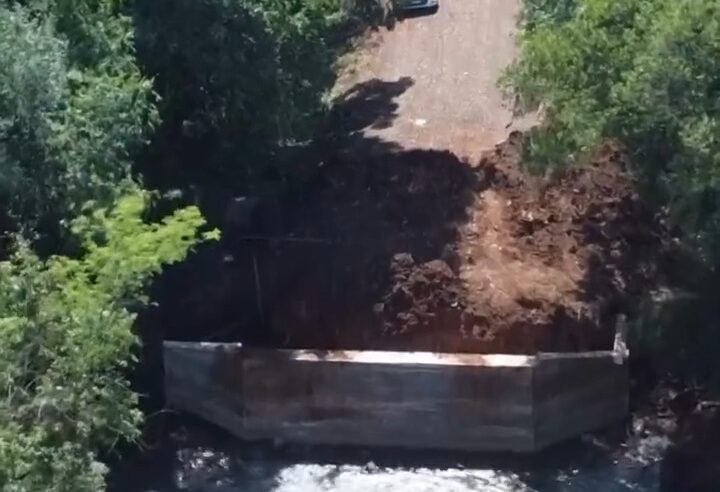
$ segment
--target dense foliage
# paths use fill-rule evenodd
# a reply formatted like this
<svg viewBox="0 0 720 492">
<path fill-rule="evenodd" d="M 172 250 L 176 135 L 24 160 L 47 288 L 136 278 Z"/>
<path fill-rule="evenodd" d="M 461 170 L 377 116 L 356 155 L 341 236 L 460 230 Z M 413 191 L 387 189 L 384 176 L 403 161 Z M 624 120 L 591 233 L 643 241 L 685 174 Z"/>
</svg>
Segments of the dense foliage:
<svg viewBox="0 0 720 492">
<path fill-rule="evenodd" d="M 150 82 L 142 77 L 134 62 L 128 18 L 114 13 L 111 1 L 59 1 L 55 2 L 37 2 L 43 9 L 31 2 L 29 7 L 0 5 L 0 199 L 9 226 L 15 230 L 53 232 L 59 221 L 78 213 L 83 204 L 90 199 L 108 204 L 133 186 L 130 179 L 130 158 L 132 151 L 144 142 L 149 123 L 155 119 Z"/>
<path fill-rule="evenodd" d="M 136 2 L 133 10 L 137 28 L 138 56 L 147 74 L 153 77 L 161 98 L 160 111 L 163 121 L 142 171 L 155 184 L 164 187 L 206 184 L 215 191 L 231 183 L 247 189 L 262 180 L 268 164 L 282 147 L 307 140 L 312 137 L 327 107 L 326 95 L 334 80 L 334 61 L 344 45 L 340 28 L 360 16 L 370 15 L 369 5 L 377 5 L 373 0 L 348 1 L 343 0 L 157 0 L 152 2 Z"/>
<path fill-rule="evenodd" d="M 133 169 L 163 188 L 198 186 L 217 196 L 255 187 L 265 179 L 281 182 L 284 170 L 267 171 L 281 151 L 312 138 L 325 114 L 337 56 L 345 46 L 341 31 L 358 17 L 372 15 L 377 3 L 372 0 L 0 0 L 0 315 L 0 491 L 95 491 L 103 488 L 106 470 L 99 457 L 118 442 L 139 437 L 138 397 L 126 379 L 138 344 L 132 324 L 146 302 L 147 283 L 167 264 L 182 260 L 195 243 L 211 237 L 197 234 L 205 221 L 195 206 L 177 210 L 158 222 L 148 221 L 148 196 Z M 525 105 L 544 105 L 546 123 L 530 134 L 532 158 L 540 164 L 577 162 L 606 137 L 624 142 L 631 151 L 648 188 L 667 205 L 708 261 L 720 264 L 720 4 L 715 0 L 525 0 L 520 57 L 504 81 Z M 708 346 L 704 337 L 694 335 L 693 342 Z"/>
<path fill-rule="evenodd" d="M 138 437 L 141 416 L 137 408 L 137 399 L 123 375 L 131 361 L 136 339 L 132 331 L 134 312 L 146 300 L 143 291 L 147 281 L 164 264 L 181 260 L 196 241 L 196 231 L 204 222 L 196 208 L 182 209 L 160 223 L 145 223 L 142 216 L 145 206 L 144 198 L 138 195 L 124 198 L 111 210 L 100 209 L 73 221 L 73 231 L 82 241 L 83 253 L 76 257 L 55 256 L 42 261 L 22 242 L 9 260 L 0 263 L 0 388 L 3 396 L 0 400 L 0 489 L 7 491 L 68 491 L 97 490 L 103 488 L 105 467 L 97 458 L 97 450 L 108 449 L 120 440 Z"/>
<path fill-rule="evenodd" d="M 550 23 L 556 23 L 568 21 L 574 14 L 579 0 L 525 0 L 523 8 L 522 20 L 523 26 L 526 30 L 531 30 L 540 25 Z"/>
<path fill-rule="evenodd" d="M 670 207 L 677 224 L 681 224 L 691 242 L 698 246 L 707 260 L 719 262 L 720 212 L 720 3 L 713 0 L 579 0 L 560 2 L 528 0 L 519 61 L 509 70 L 505 82 L 528 105 L 543 103 L 545 107 L 545 124 L 531 135 L 532 157 L 539 163 L 573 162 L 605 138 L 617 139 L 627 145 L 649 190 Z"/>
<path fill-rule="evenodd" d="M 134 170 L 153 179 L 153 184 L 166 190 L 190 184 L 208 187 L 211 194 L 224 187 L 251 187 L 279 149 L 312 138 L 327 107 L 326 94 L 334 79 L 334 62 L 344 46 L 343 26 L 375 13 L 378 4 L 371 0 L 215 0 L 138 2 L 109 0 L 0 0 L 0 211 L 0 350 L 0 489 L 11 491 L 78 491 L 103 489 L 106 470 L 99 457 L 118 442 L 138 437 L 141 415 L 126 376 L 135 361 L 134 319 L 146 301 L 147 282 L 166 264 L 181 260 L 202 237 L 196 232 L 205 222 L 195 206 L 176 211 L 160 222 L 146 221 L 168 207 L 168 202 L 147 212 L 148 195 Z"/>
<path fill-rule="evenodd" d="M 148 280 L 165 264 L 179 261 L 200 238 L 196 231 L 204 222 L 197 208 L 183 208 L 157 224 L 146 222 L 146 195 L 131 174 L 133 155 L 145 143 L 157 117 L 151 81 L 142 75 L 135 61 L 131 18 L 122 14 L 115 0 L 60 0 L 15 2 L 0 0 L 0 238 L 0 425 L 0 491 L 92 491 L 103 489 L 105 468 L 97 457 L 119 441 L 137 438 L 140 419 L 136 397 L 126 379 L 137 341 L 133 331 L 133 319 L 146 300 L 144 292 Z"/>
</svg>

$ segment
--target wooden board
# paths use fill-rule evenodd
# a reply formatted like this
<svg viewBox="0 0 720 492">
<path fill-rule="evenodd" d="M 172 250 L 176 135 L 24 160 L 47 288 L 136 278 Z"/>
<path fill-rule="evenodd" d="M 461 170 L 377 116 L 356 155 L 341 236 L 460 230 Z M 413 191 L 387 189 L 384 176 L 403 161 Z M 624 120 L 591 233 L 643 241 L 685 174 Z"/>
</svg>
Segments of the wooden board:
<svg viewBox="0 0 720 492">
<path fill-rule="evenodd" d="M 193 413 L 224 427 L 243 439 L 276 439 L 308 443 L 385 446 L 430 449 L 527 452 L 608 425 L 627 413 L 627 366 L 622 357 L 620 365 L 614 352 L 567 354 L 543 354 L 539 356 L 444 354 L 397 352 L 309 351 L 246 349 L 237 344 L 192 344 L 166 342 L 165 349 L 167 400 L 171 406 Z"/>
<path fill-rule="evenodd" d="M 242 428 L 243 399 L 242 390 L 242 366 L 243 350 L 241 344 L 186 343 L 182 342 L 164 342 L 165 390 L 167 403 L 174 408 L 192 413 L 231 431 Z"/>
<path fill-rule="evenodd" d="M 254 438 L 273 437 L 304 442 L 450 449 L 527 451 L 533 448 L 532 421 L 532 372 L 530 364 L 506 366 L 458 365 L 453 361 L 427 360 L 429 353 L 418 356 L 419 363 L 407 357 L 402 362 L 392 362 L 380 354 L 364 360 L 380 360 L 385 362 L 357 362 L 349 358 L 332 357 L 325 360 L 300 360 L 289 352 L 248 351 L 243 361 L 244 385 L 243 389 L 245 434 Z"/>
<path fill-rule="evenodd" d="M 622 419 L 628 412 L 628 370 L 626 361 L 621 358 L 619 363 L 613 352 L 601 353 L 575 354 L 550 354 L 539 357 L 534 370 L 533 388 L 536 446 L 542 448 L 557 442 L 608 426 Z"/>
</svg>

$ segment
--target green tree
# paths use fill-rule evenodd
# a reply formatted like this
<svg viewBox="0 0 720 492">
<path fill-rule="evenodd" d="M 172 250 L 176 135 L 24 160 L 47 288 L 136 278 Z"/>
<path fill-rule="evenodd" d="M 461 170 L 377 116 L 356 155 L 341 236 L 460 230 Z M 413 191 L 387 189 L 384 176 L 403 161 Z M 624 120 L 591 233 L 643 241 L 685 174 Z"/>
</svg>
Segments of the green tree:
<svg viewBox="0 0 720 492">
<path fill-rule="evenodd" d="M 166 264 L 180 261 L 200 238 L 196 231 L 205 223 L 197 208 L 183 208 L 156 224 L 145 221 L 147 197 L 131 174 L 132 155 L 144 144 L 157 116 L 151 82 L 140 74 L 134 55 L 132 23 L 115 0 L 60 0 L 15 2 L 0 0 L 0 201 L 2 238 L 13 237 L 0 251 L 0 491 L 95 491 L 103 488 L 106 469 L 97 456 L 120 441 L 137 438 L 141 416 L 125 375 L 134 360 L 138 341 L 133 333 L 134 316 L 147 300 L 144 293 L 148 281 Z"/>
<path fill-rule="evenodd" d="M 82 252 L 74 257 L 54 256 L 42 261 L 21 241 L 9 261 L 0 262 L 0 449 L 0 488 L 4 491 L 66 491 L 101 490 L 104 485 L 105 466 L 97 459 L 97 451 L 113 447 L 118 441 L 138 438 L 141 415 L 137 407 L 137 395 L 132 392 L 124 376 L 129 365 L 133 363 L 137 340 L 131 331 L 136 310 L 147 301 L 144 292 L 147 282 L 165 264 L 180 261 L 198 240 L 197 230 L 205 223 L 196 207 L 179 210 L 159 223 L 147 223 L 143 220 L 146 198 L 142 195 L 131 195 L 121 199 L 113 209 L 99 209 L 73 221 L 72 229 L 82 243 Z"/>
<path fill-rule="evenodd" d="M 503 83 L 527 105 L 543 103 L 547 108 L 544 124 L 530 134 L 530 151 L 535 162 L 547 165 L 577 161 L 603 139 L 610 138 L 626 144 L 637 166 L 637 172 L 654 196 L 671 207 L 676 223 L 682 225 L 691 243 L 695 244 L 706 259 L 716 264 L 720 259 L 720 136 L 720 4 L 712 0 L 577 0 L 572 15 L 555 15 L 554 6 L 544 3 L 540 8 L 549 20 L 526 25 L 520 41 L 521 51 L 519 59 L 508 71 Z M 528 9 L 534 9 L 543 2 L 527 0 Z"/>
<path fill-rule="evenodd" d="M 363 16 L 371 0 L 350 3 L 342 0 L 157 0 L 152 2 L 134 2 L 133 11 L 136 22 L 138 55 L 146 74 L 154 79 L 161 98 L 160 109 L 163 123 L 156 137 L 147 165 L 141 169 L 156 186 L 207 185 L 215 190 L 229 184 L 247 189 L 262 180 L 262 175 L 282 147 L 311 139 L 328 107 L 326 96 L 335 79 L 334 63 L 343 46 L 340 29 L 360 12 Z"/>
<path fill-rule="evenodd" d="M 151 83 L 142 77 L 134 61 L 129 20 L 113 10 L 113 1 L 59 0 L 55 2 L 30 2 L 29 7 L 0 5 L 0 177 L 0 197 L 8 228 L 54 232 L 59 221 L 77 214 L 85 202 L 92 200 L 107 204 L 134 187 L 131 177 L 131 155 L 145 140 L 150 124 L 156 120 Z"/>
</svg>

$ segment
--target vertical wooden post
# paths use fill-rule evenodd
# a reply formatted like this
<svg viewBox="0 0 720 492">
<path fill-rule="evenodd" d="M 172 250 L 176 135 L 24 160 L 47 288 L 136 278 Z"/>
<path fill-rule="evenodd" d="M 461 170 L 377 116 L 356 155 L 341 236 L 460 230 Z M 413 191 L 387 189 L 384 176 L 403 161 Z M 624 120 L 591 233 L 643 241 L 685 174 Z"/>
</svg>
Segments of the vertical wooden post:
<svg viewBox="0 0 720 492">
<path fill-rule="evenodd" d="M 629 351 L 627 347 L 627 333 L 628 329 L 626 316 L 624 314 L 620 314 L 617 319 L 616 324 L 613 350 L 614 356 L 614 362 L 619 365 L 622 365 L 629 356 Z"/>
</svg>

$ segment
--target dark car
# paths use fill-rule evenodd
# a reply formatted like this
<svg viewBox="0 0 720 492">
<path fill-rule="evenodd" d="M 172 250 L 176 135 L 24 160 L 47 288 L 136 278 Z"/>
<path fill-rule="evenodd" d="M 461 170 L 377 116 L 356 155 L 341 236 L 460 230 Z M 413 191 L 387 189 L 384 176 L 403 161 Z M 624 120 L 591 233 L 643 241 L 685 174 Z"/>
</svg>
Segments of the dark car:
<svg viewBox="0 0 720 492">
<path fill-rule="evenodd" d="M 396 11 L 404 11 L 420 9 L 438 9 L 438 0 L 395 0 L 394 2 Z"/>
</svg>

